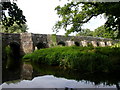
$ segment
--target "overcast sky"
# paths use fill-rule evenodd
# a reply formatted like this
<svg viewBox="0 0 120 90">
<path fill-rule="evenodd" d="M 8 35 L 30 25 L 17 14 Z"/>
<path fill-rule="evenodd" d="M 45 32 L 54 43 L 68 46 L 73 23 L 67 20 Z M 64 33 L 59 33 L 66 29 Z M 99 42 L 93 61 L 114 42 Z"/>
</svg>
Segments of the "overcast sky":
<svg viewBox="0 0 120 90">
<path fill-rule="evenodd" d="M 58 5 L 63 5 L 67 2 L 64 2 L 68 0 L 60 0 L 62 1 L 56 0 L 51 0 L 53 1 L 49 0 L 17 0 L 18 7 L 22 9 L 23 10 L 23 14 L 24 14 L 27 20 L 27 24 L 29 29 L 28 32 L 34 33 L 47 34 L 54 34 L 54 31 L 53 33 L 52 28 L 56 21 L 58 21 L 58 15 L 57 15 L 55 10 L 53 9 Z M 99 15 L 97 18 L 93 18 L 89 23 L 84 25 L 84 28 L 88 28 L 92 30 L 93 30 L 98 27 L 104 24 L 105 23 L 105 19 L 100 17 Z M 64 30 L 60 30 L 60 32 L 56 34 L 63 35 L 64 35 L 65 31 Z"/>
</svg>

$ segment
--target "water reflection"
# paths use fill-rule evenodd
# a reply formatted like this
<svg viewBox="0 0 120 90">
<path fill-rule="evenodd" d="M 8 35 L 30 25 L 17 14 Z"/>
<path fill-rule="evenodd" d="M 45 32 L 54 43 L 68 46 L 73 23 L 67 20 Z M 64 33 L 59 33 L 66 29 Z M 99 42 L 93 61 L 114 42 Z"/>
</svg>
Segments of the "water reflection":
<svg viewBox="0 0 120 90">
<path fill-rule="evenodd" d="M 120 77 L 119 79 L 120 74 L 118 73 L 113 73 L 115 74 L 111 73 L 106 73 L 108 74 L 102 73 L 85 73 L 69 70 L 64 70 L 59 68 L 59 67 L 54 66 L 50 67 L 52 66 L 48 66 L 42 65 L 32 64 L 34 69 L 35 70 L 33 71 L 38 73 L 32 76 L 38 75 L 36 76 L 43 75 L 53 75 L 57 77 L 62 77 L 68 79 L 72 79 L 78 81 L 85 80 L 87 82 L 92 82 L 96 85 L 102 84 L 107 85 L 112 85 L 116 84 L 120 85 L 118 84 L 120 81 Z"/>
<path fill-rule="evenodd" d="M 119 79 L 120 74 L 118 73 L 113 73 L 115 74 L 109 73 L 110 74 L 100 73 L 83 73 L 75 71 L 69 70 L 63 70 L 63 69 L 56 66 L 50 66 L 42 65 L 31 63 L 23 63 L 21 67 L 21 69 L 19 73 L 20 76 L 19 77 L 20 80 L 13 79 L 13 80 L 17 80 L 11 82 L 8 80 L 9 79 L 5 80 L 10 82 L 5 83 L 2 84 L 3 87 L 8 88 L 12 87 L 13 88 L 22 88 L 26 87 L 33 88 L 67 88 L 100 88 L 115 88 L 115 87 L 119 90 L 120 78 Z M 17 77 L 13 74 L 13 76 L 11 74 L 11 77 Z M 20 79 L 28 79 L 26 80 L 22 80 Z"/>
<path fill-rule="evenodd" d="M 32 79 L 33 68 L 31 64 L 27 63 L 23 63 L 21 73 L 21 79 L 25 79 L 30 80 Z"/>
<path fill-rule="evenodd" d="M 24 80 L 16 84 L 10 83 L 12 84 L 7 85 L 9 84 L 5 83 L 1 86 L 4 88 L 14 88 L 12 87 L 17 88 L 115 88 L 115 85 L 111 86 L 107 85 L 107 86 L 102 85 L 104 84 L 97 85 L 97 86 L 90 82 L 91 83 L 86 83 L 86 81 L 82 80 L 83 81 L 79 81 L 68 79 L 70 80 L 63 78 L 59 78 L 55 77 L 52 75 L 47 75 L 43 76 L 35 77 L 34 79 L 30 81 L 31 80 Z"/>
<path fill-rule="evenodd" d="M 13 66 L 12 68 L 6 68 L 6 65 L 5 64 L 2 64 L 2 83 L 7 81 L 17 80 L 17 79 L 20 79 L 20 75 L 21 73 L 20 73 L 21 72 L 21 68 L 19 66 L 18 67 L 15 67 Z M 14 67 L 14 68 L 13 67 Z"/>
</svg>

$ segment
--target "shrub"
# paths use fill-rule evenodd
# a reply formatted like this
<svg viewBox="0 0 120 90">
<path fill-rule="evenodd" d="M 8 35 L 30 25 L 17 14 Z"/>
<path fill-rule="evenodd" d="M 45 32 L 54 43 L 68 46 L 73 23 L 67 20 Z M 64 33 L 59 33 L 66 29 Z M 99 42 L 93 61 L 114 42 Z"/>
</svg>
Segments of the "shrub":
<svg viewBox="0 0 120 90">
<path fill-rule="evenodd" d="M 120 66 L 118 65 L 120 62 L 120 58 L 119 54 L 120 52 L 120 48 L 103 47 L 95 47 L 97 48 L 91 47 L 82 47 L 72 46 L 70 47 L 59 47 L 49 48 L 37 50 L 34 52 L 30 54 L 25 55 L 23 58 L 25 61 L 26 59 L 29 60 L 42 64 L 55 65 L 66 68 L 74 69 L 77 70 L 81 71 L 98 72 L 96 71 L 103 72 L 107 72 L 111 70 L 114 70 L 119 67 L 120 69 Z M 115 51 L 118 50 L 117 52 Z M 116 67 L 114 66 L 117 65 Z M 110 67 L 111 66 L 113 67 Z"/>
<path fill-rule="evenodd" d="M 119 42 L 117 44 L 116 42 L 113 46 L 112 44 L 112 47 L 120 47 L 120 42 Z"/>
</svg>

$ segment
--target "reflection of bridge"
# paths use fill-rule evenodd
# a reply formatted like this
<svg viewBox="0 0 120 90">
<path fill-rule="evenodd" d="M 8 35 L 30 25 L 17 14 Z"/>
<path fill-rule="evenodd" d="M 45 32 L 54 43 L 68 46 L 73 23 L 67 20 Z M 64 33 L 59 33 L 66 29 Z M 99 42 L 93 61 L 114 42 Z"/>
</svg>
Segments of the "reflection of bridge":
<svg viewBox="0 0 120 90">
<path fill-rule="evenodd" d="M 115 43 L 119 41 L 117 40 L 107 39 L 101 38 L 91 37 L 75 36 L 69 36 L 67 37 L 59 35 L 42 34 L 38 34 L 26 33 L 16 34 L 4 33 L 0 33 L 0 36 L 2 36 L 2 47 L 3 51 L 4 49 L 7 45 L 11 45 L 10 46 L 15 48 L 16 50 L 19 46 L 20 48 L 20 52 L 21 50 L 22 54 L 26 53 L 30 53 L 34 51 L 37 47 L 38 49 L 42 48 L 46 48 L 56 45 L 71 46 L 71 45 L 84 46 L 93 45 L 95 47 L 99 46 L 103 47 L 106 46 L 110 46 Z"/>
</svg>

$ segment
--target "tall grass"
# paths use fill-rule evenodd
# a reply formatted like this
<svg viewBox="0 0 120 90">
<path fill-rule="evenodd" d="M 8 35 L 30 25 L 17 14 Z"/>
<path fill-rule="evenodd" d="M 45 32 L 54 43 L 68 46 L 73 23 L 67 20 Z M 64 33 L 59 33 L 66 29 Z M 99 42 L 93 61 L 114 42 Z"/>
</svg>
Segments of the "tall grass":
<svg viewBox="0 0 120 90">
<path fill-rule="evenodd" d="M 120 58 L 119 54 L 120 52 L 120 48 L 103 47 L 95 47 L 97 48 L 91 47 L 82 47 L 72 46 L 70 47 L 59 47 L 43 49 L 37 50 L 30 54 L 25 55 L 23 58 L 24 62 L 26 60 L 31 60 L 32 62 L 36 62 L 41 64 L 56 65 L 64 68 L 68 68 L 81 71 L 94 72 L 108 72 L 113 70 L 114 71 L 120 71 Z"/>
</svg>

